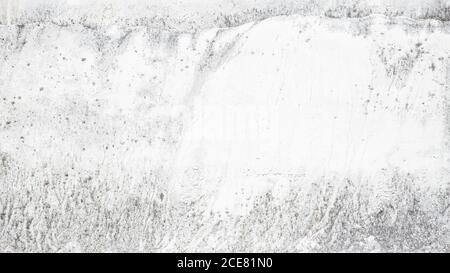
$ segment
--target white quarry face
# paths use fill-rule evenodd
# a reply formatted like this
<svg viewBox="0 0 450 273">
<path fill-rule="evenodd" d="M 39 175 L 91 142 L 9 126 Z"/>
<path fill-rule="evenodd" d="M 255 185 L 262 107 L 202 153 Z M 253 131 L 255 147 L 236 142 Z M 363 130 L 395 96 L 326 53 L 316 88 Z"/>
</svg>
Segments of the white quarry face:
<svg viewBox="0 0 450 273">
<path fill-rule="evenodd" d="M 447 1 L 321 1 L 316 5 L 302 1 L 149 1 L 1 1 L 0 24 L 0 228 L 9 232 L 0 233 L 0 250 L 9 251 L 237 251 L 449 251 L 450 173 L 450 34 Z M 37 239 L 49 234 L 61 234 L 42 243 Z M 23 234 L 24 244 L 12 243 Z M 11 208 L 22 208 L 13 213 Z"/>
</svg>

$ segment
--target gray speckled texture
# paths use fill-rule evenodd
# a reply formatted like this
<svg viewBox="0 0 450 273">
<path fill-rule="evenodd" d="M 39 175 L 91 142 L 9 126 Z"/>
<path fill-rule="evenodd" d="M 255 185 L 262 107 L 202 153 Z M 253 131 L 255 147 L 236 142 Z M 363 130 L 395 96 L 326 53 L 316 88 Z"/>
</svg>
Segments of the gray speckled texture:
<svg viewBox="0 0 450 273">
<path fill-rule="evenodd" d="M 362 5 L 363 1 L 344 1 L 346 6 L 360 5 L 360 14 L 342 12 L 341 4 L 314 6 L 305 1 L 296 7 L 285 1 L 241 4 L 236 7 L 227 1 L 222 2 L 225 12 L 234 12 L 232 17 L 218 15 L 195 1 L 196 6 L 179 10 L 165 21 L 158 17 L 141 18 L 135 8 L 118 6 L 110 14 L 99 8 L 86 13 L 90 5 L 60 7 L 58 15 L 45 13 L 46 6 L 16 8 L 18 16 L 4 15 L 0 27 L 0 252 L 162 252 L 171 251 L 380 252 L 450 252 L 450 32 L 445 1 L 426 4 L 434 15 L 426 15 L 415 6 L 391 8 L 383 1 L 373 10 Z"/>
</svg>

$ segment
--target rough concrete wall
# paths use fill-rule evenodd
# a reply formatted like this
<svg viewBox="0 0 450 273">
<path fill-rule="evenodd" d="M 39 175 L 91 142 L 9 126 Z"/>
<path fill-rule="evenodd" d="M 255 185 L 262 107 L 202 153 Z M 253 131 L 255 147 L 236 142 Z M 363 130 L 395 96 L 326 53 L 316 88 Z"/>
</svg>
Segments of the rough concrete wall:
<svg viewBox="0 0 450 273">
<path fill-rule="evenodd" d="M 107 24 L 56 23 L 48 18 L 39 23 L 1 25 L 0 31 L 0 250 L 7 251 L 325 251 L 449 251 L 450 228 L 449 139 L 450 37 L 448 24 L 442 20 L 373 15 L 357 18 L 336 18 L 298 15 L 278 16 L 233 27 L 198 29 L 192 32 L 144 24 L 131 25 L 123 21 Z"/>
</svg>

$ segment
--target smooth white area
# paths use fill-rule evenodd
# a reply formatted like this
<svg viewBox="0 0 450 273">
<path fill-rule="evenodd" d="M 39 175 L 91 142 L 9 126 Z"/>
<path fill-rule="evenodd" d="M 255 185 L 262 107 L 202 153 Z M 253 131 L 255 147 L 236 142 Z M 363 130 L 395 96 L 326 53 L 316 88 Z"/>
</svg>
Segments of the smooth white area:
<svg viewBox="0 0 450 273">
<path fill-rule="evenodd" d="M 397 170 L 401 172 L 437 174 L 449 168 L 449 155 L 446 146 L 448 135 L 446 118 L 448 90 L 444 88 L 448 60 L 450 37 L 442 33 L 418 33 L 412 36 L 398 28 L 387 29 L 380 16 L 380 24 L 373 24 L 371 36 L 355 36 L 343 30 L 329 31 L 329 25 L 315 18 L 274 18 L 253 26 L 240 27 L 241 37 L 225 56 L 222 64 L 209 73 L 199 90 L 193 103 L 196 114 L 180 149 L 179 155 L 180 173 L 174 180 L 181 185 L 180 192 L 189 195 L 195 187 L 185 173 L 190 167 L 205 172 L 204 188 L 216 193 L 213 208 L 228 209 L 238 203 L 251 204 L 252 198 L 274 187 L 273 178 L 278 176 L 275 188 L 289 189 L 289 181 L 279 177 L 290 175 L 307 177 L 308 184 L 321 177 L 334 177 L 337 181 L 346 178 L 377 183 L 377 176 L 384 170 Z M 425 55 L 417 59 L 409 71 L 399 71 L 398 75 L 389 77 L 379 55 L 382 47 L 394 45 L 387 60 L 397 65 L 399 70 L 407 57 L 415 55 L 417 40 L 424 40 Z M 435 56 L 447 56 L 441 67 L 434 71 L 428 67 L 437 60 Z M 429 179 L 438 185 L 446 182 Z M 227 44 L 227 38 L 223 38 L 222 44 Z"/>
</svg>

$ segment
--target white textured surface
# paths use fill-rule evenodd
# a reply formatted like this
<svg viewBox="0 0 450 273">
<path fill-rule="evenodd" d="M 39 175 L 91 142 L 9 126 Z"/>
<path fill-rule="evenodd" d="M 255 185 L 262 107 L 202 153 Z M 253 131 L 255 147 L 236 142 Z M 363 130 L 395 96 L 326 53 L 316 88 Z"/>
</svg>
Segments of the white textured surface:
<svg viewBox="0 0 450 273">
<path fill-rule="evenodd" d="M 71 0 L 63 13 L 77 17 L 80 9 L 90 7 L 93 14 L 104 14 L 106 22 L 91 16 L 92 25 L 54 17 L 15 25 L 13 16 L 0 29 L 0 251 L 449 251 L 450 135 L 450 32 L 446 21 L 374 14 L 356 18 L 335 18 L 304 15 L 275 16 L 264 20 L 256 14 L 245 15 L 238 25 L 226 28 L 202 27 L 180 31 L 166 25 L 159 27 L 146 21 L 136 24 L 113 19 L 85 1 L 79 7 Z M 188 9 L 208 11 L 208 5 L 186 1 Z M 130 18 L 135 14 L 130 7 L 117 7 L 123 17 Z M 279 2 L 263 1 L 254 6 L 263 9 Z M 436 8 L 436 3 L 416 1 L 411 10 L 426 4 Z M 33 10 L 23 0 L 17 10 Z M 379 1 L 378 7 L 390 6 L 384 1 Z"/>
</svg>

